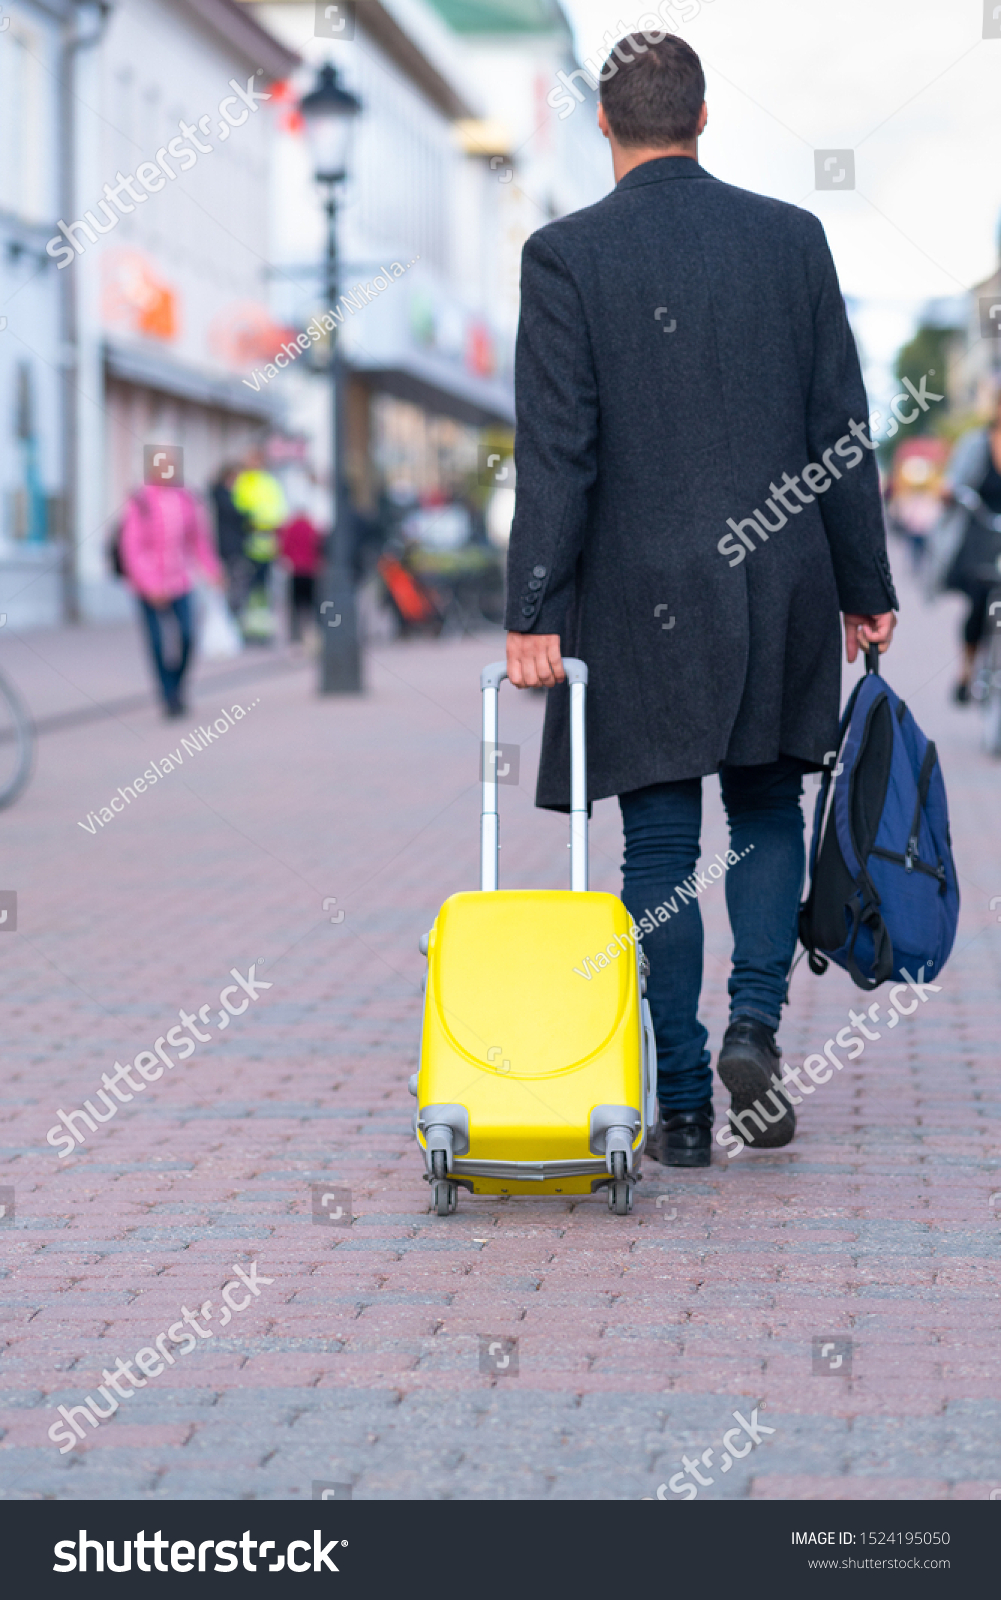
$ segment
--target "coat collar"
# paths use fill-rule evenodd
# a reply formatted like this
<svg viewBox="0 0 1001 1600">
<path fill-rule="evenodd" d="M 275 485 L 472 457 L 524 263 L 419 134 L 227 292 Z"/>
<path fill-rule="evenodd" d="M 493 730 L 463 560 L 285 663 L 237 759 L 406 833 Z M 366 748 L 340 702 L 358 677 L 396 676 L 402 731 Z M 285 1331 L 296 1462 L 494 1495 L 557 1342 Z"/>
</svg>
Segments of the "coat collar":
<svg viewBox="0 0 1001 1600">
<path fill-rule="evenodd" d="M 716 181 L 695 159 L 685 156 L 668 156 L 647 161 L 634 168 L 619 181 L 614 192 L 642 185 L 676 179 L 691 179 L 698 178 Z"/>
</svg>

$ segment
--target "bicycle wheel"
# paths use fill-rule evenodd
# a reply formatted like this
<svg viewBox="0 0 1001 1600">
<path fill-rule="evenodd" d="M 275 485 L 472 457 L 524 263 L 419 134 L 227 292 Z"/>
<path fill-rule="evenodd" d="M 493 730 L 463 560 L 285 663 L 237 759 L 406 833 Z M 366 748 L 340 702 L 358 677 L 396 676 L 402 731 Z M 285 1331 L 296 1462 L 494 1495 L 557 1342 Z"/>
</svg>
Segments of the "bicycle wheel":
<svg viewBox="0 0 1001 1600">
<path fill-rule="evenodd" d="M 35 736 L 31 717 L 20 697 L 6 678 L 0 673 L 0 809 L 9 806 L 19 797 L 30 777 L 33 763 Z"/>
</svg>

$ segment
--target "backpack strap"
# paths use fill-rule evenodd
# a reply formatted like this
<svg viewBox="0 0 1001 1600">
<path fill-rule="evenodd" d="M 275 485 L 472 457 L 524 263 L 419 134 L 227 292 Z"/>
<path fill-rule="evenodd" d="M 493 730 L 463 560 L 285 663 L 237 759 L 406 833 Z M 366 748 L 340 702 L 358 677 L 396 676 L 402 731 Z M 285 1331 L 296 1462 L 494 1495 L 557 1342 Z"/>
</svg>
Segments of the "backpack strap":
<svg viewBox="0 0 1001 1600">
<path fill-rule="evenodd" d="M 904 858 L 905 869 L 909 874 L 918 860 L 919 837 L 921 814 L 926 803 L 932 774 L 937 761 L 937 750 L 933 741 L 928 740 L 917 782 L 916 803 Z"/>
<path fill-rule="evenodd" d="M 848 903 L 846 909 L 851 909 L 853 918 L 851 935 L 846 955 L 846 965 L 855 985 L 866 991 L 875 990 L 893 974 L 893 947 L 885 922 L 879 912 L 879 898 L 867 874 L 863 874 L 866 884 L 866 891 L 859 889 Z M 872 932 L 874 947 L 873 976 L 870 980 L 861 972 L 854 954 L 858 934 L 863 924 Z"/>
<path fill-rule="evenodd" d="M 923 808 L 926 803 L 928 791 L 933 770 L 937 760 L 937 751 L 934 741 L 928 740 L 917 783 L 919 806 Z"/>
<path fill-rule="evenodd" d="M 840 753 L 851 719 L 860 690 L 865 679 L 861 678 L 856 685 L 847 703 L 839 725 L 836 743 L 836 752 Z M 822 770 L 821 785 L 826 807 L 826 799 L 833 776 L 833 768 L 825 765 Z"/>
<path fill-rule="evenodd" d="M 813 882 L 823 836 L 831 820 L 828 810 L 828 798 L 834 773 L 832 766 L 826 765 L 822 768 L 820 793 L 817 804 L 817 815 L 825 820 L 825 828 L 816 828 L 811 847 L 809 862 L 810 886 L 806 899 L 800 907 L 798 927 L 799 938 L 807 953 L 809 966 L 814 975 L 823 975 L 829 964 L 828 959 L 817 950 L 813 937 L 812 916 L 814 888 Z M 836 740 L 836 752 L 840 753 L 863 680 L 861 678 L 852 692 L 841 719 Z"/>
</svg>

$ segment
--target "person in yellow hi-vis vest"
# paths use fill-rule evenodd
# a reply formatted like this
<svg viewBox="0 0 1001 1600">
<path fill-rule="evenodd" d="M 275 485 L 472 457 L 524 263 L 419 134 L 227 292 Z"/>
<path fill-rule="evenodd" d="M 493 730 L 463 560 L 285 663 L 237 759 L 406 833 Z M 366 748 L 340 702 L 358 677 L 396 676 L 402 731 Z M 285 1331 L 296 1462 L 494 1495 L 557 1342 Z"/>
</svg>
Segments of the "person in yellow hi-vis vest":
<svg viewBox="0 0 1001 1600">
<path fill-rule="evenodd" d="M 234 481 L 231 492 L 235 507 L 246 516 L 250 527 L 243 549 L 253 568 L 241 623 L 247 642 L 264 642 L 274 635 L 276 624 L 269 593 L 271 567 L 278 550 L 277 531 L 286 520 L 287 510 L 284 492 L 276 477 L 265 469 L 263 453 L 256 449 L 247 456 L 247 464 Z"/>
</svg>

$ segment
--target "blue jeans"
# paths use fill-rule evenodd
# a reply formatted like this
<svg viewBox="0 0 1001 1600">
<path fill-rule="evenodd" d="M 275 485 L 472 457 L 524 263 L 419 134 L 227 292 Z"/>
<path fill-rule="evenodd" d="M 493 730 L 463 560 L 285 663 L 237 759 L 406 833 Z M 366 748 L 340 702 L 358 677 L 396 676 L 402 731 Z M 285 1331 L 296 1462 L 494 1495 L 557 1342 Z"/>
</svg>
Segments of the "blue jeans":
<svg viewBox="0 0 1001 1600">
<path fill-rule="evenodd" d="M 720 767 L 721 792 L 728 818 L 731 849 L 741 859 L 707 880 L 708 868 L 702 868 L 703 885 L 691 883 L 699 855 L 703 783 L 697 779 L 653 785 L 619 796 L 625 836 L 622 897 L 636 924 L 646 914 L 655 931 L 641 930 L 642 944 L 650 963 L 647 993 L 658 1045 L 658 1094 L 664 1113 L 697 1109 L 711 1101 L 712 1081 L 706 1029 L 697 1018 L 703 971 L 703 925 L 697 899 L 678 896 L 679 884 L 691 894 L 714 889 L 724 875 L 726 903 L 734 942 L 732 969 L 728 984 L 731 1017 L 753 1017 L 777 1029 L 797 937 L 798 912 L 805 871 L 804 822 L 801 806 L 802 765 L 782 756 L 774 763 L 753 767 Z M 668 914 L 665 922 L 654 917 L 659 906 Z"/>
<path fill-rule="evenodd" d="M 176 622 L 176 640 L 172 640 L 168 658 L 164 648 L 163 627 L 164 613 L 158 611 L 140 596 L 141 609 L 148 632 L 150 646 L 165 703 L 169 710 L 181 704 L 183 680 L 190 660 L 192 644 L 192 601 L 190 592 L 175 598 L 168 602 L 165 612 L 172 612 Z"/>
</svg>

